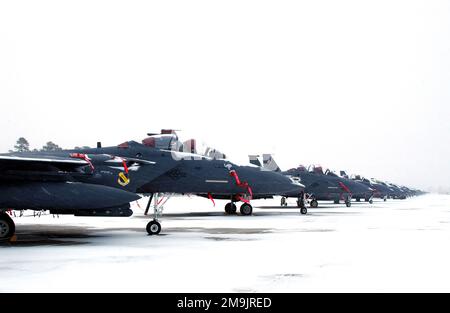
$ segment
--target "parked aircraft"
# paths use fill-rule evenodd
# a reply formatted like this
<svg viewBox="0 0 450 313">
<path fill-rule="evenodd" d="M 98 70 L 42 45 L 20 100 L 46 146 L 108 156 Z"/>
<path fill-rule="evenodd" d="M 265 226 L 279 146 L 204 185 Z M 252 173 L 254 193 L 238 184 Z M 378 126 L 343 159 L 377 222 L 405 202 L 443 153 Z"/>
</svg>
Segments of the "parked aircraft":
<svg viewBox="0 0 450 313">
<path fill-rule="evenodd" d="M 337 203 L 344 201 L 347 207 L 351 207 L 351 201 L 353 194 L 372 193 L 371 189 L 365 186 L 347 179 L 341 178 L 328 170 L 324 172 L 321 166 L 310 166 L 308 170 L 305 166 L 301 166 L 282 172 L 272 156 L 268 154 L 263 154 L 263 167 L 270 170 L 281 173 L 289 177 L 295 177 L 305 185 L 305 192 L 311 207 L 317 209 L 319 200 L 331 200 Z M 250 162 L 256 165 L 260 165 L 258 158 L 259 157 L 254 155 L 250 157 Z M 282 205 L 286 203 L 285 199 L 282 199 Z M 291 197 L 287 193 L 284 198 Z"/>
<path fill-rule="evenodd" d="M 213 199 L 230 199 L 224 210 L 233 215 L 237 209 L 235 203 L 241 201 L 240 211 L 242 215 L 251 215 L 253 210 L 249 200 L 265 198 L 287 193 L 292 194 L 302 194 L 304 186 L 297 182 L 281 174 L 249 166 L 239 166 L 219 157 L 217 151 L 211 150 L 205 155 L 185 151 L 188 144 L 180 144 L 174 131 L 164 131 L 157 135 L 152 134 L 141 143 L 128 141 L 117 146 L 103 148 L 100 143 L 97 148 L 48 152 L 14 153 L 0 155 L 0 174 L 2 181 L 0 188 L 0 238 L 9 238 L 14 234 L 15 224 L 7 214 L 7 210 L 49 210 L 53 214 L 69 214 L 79 216 L 131 216 L 130 203 L 141 197 L 137 195 L 151 196 L 146 210 L 148 214 L 154 199 L 153 210 L 154 219 L 147 224 L 148 234 L 160 234 L 161 228 L 159 221 L 165 201 L 160 196 L 166 194 L 195 194 Z"/>
</svg>

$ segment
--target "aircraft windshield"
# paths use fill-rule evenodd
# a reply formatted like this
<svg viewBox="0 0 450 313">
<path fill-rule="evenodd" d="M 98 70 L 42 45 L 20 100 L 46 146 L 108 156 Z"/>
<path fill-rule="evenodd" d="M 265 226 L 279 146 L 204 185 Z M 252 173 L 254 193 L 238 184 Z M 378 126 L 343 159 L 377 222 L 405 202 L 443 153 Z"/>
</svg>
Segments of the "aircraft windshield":
<svg viewBox="0 0 450 313">
<path fill-rule="evenodd" d="M 166 131 L 166 133 L 158 134 L 149 134 L 150 136 L 142 141 L 143 144 L 149 147 L 174 151 L 178 152 L 194 154 L 206 157 L 217 159 L 225 159 L 226 155 L 214 148 L 203 142 L 199 141 L 195 139 L 187 139 L 189 140 L 182 139 L 173 131 Z"/>
<path fill-rule="evenodd" d="M 321 166 L 314 165 L 310 165 L 312 166 L 309 166 L 309 172 L 318 174 L 322 174 L 322 175 L 324 174 L 323 169 Z"/>
</svg>

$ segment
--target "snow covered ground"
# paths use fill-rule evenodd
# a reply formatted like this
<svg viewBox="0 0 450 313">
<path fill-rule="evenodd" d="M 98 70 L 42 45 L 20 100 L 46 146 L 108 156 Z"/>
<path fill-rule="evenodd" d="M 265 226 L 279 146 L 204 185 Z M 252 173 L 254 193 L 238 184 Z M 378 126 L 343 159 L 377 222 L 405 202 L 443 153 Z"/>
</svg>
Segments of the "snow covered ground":
<svg viewBox="0 0 450 313">
<path fill-rule="evenodd" d="M 255 215 L 251 217 L 226 216 L 222 213 L 225 202 L 219 202 L 215 209 L 209 200 L 192 197 L 174 198 L 169 201 L 163 219 L 163 235 L 155 237 L 146 236 L 145 228 L 148 218 L 143 216 L 143 209 L 136 207 L 134 218 L 81 218 L 66 216 L 55 218 L 51 216 L 16 218 L 18 243 L 0 245 L 0 292 L 28 291 L 35 292 L 98 292 L 102 291 L 139 292 L 272 292 L 359 291 L 363 292 L 420 291 L 450 291 L 450 196 L 429 195 L 412 199 L 383 202 L 378 201 L 373 204 L 356 203 L 349 209 L 342 205 L 326 204 L 302 217 L 296 208 L 286 209 L 272 209 L 267 207 L 279 204 L 279 199 L 264 201 L 254 201 Z M 146 206 L 142 200 L 140 206 Z"/>
</svg>

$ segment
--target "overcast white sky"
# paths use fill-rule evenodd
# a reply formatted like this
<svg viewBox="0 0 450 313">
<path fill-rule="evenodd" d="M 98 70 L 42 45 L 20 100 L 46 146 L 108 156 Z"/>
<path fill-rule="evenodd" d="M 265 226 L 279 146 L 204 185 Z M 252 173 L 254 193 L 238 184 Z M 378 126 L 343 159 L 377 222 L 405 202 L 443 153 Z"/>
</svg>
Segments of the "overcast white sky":
<svg viewBox="0 0 450 313">
<path fill-rule="evenodd" d="M 234 159 L 245 160 L 248 153 L 275 152 L 278 163 L 284 168 L 314 163 L 424 188 L 450 185 L 450 1 L 211 1 L 94 1 L 8 1 L 0 0 L 0 62 L 1 152 L 10 149 L 18 137 L 25 136 L 36 148 L 51 140 L 63 146 L 94 145 L 99 139 L 108 146 L 130 139 L 141 140 L 147 132 L 168 128 L 175 128 L 214 144 Z"/>
</svg>

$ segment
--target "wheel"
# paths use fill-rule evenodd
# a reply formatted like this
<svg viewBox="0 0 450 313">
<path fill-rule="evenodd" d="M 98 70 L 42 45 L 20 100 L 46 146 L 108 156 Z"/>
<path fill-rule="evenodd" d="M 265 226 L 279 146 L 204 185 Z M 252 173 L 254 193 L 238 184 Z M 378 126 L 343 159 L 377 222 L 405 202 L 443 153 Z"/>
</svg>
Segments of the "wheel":
<svg viewBox="0 0 450 313">
<path fill-rule="evenodd" d="M 297 201 L 297 207 L 300 208 L 304 207 L 304 201 L 298 200 Z"/>
<path fill-rule="evenodd" d="M 346 204 L 346 207 L 351 207 L 351 203 L 352 202 L 348 201 L 344 204 Z"/>
<path fill-rule="evenodd" d="M 387 202 L 387 197 L 384 197 L 384 202 Z"/>
<path fill-rule="evenodd" d="M 245 203 L 240 207 L 240 211 L 242 215 L 247 216 L 251 215 L 253 211 L 253 209 L 251 205 L 246 203 Z"/>
<path fill-rule="evenodd" d="M 334 200 L 334 204 L 339 204 L 341 202 L 338 200 Z"/>
<path fill-rule="evenodd" d="M 149 235 L 157 235 L 161 232 L 162 228 L 160 223 L 158 221 L 154 220 L 150 222 L 147 225 L 146 229 Z"/>
<path fill-rule="evenodd" d="M 303 207 L 303 209 L 302 207 L 300 211 L 302 215 L 306 215 L 308 212 L 307 208 Z"/>
<path fill-rule="evenodd" d="M 318 208 L 318 201 L 316 200 L 312 200 L 310 203 L 311 208 Z"/>
<path fill-rule="evenodd" d="M 281 206 L 287 206 L 286 199 L 287 198 L 283 197 L 281 199 Z"/>
<path fill-rule="evenodd" d="M 369 204 L 373 204 L 373 199 L 370 199 L 369 202 Z"/>
<path fill-rule="evenodd" d="M 232 215 L 236 214 L 237 210 L 237 208 L 235 204 L 230 202 L 226 204 L 225 209 L 226 214 Z"/>
<path fill-rule="evenodd" d="M 8 239 L 14 236 L 15 232 L 15 224 L 13 220 L 6 214 L 1 212 L 0 217 L 0 239 Z"/>
<path fill-rule="evenodd" d="M 360 198 L 356 198 L 356 202 L 360 202 L 362 200 Z"/>
</svg>

